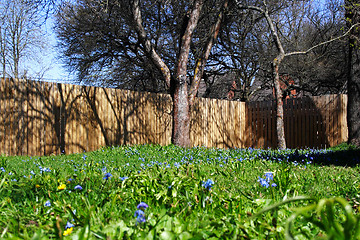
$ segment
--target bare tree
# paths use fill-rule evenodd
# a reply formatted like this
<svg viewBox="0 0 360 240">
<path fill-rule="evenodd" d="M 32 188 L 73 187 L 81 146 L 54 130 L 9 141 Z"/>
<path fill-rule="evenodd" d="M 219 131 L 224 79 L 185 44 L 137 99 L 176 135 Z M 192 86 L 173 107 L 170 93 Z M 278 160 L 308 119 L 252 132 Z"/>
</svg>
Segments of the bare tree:
<svg viewBox="0 0 360 240">
<path fill-rule="evenodd" d="M 264 45 L 262 39 L 264 32 L 264 27 L 262 23 L 263 16 L 249 12 L 241 14 L 233 7 L 225 17 L 223 27 L 217 44 L 214 48 L 209 60 L 207 72 L 208 79 L 214 79 L 210 76 L 215 76 L 215 81 L 206 83 L 209 85 L 208 92 L 208 96 L 220 98 L 228 98 L 228 93 L 232 91 L 235 95 L 230 98 L 244 101 L 248 101 L 256 89 L 253 85 L 255 81 L 255 78 L 259 71 L 262 64 L 264 50 L 269 47 L 267 41 Z"/>
<path fill-rule="evenodd" d="M 276 56 L 272 61 L 273 78 L 273 82 L 275 91 L 276 107 L 276 129 L 279 149 L 285 149 L 286 145 L 283 116 L 284 117 L 283 105 L 283 101 L 282 90 L 280 86 L 280 75 L 279 70 L 282 63 L 285 57 L 296 55 L 302 55 L 307 54 L 313 51 L 314 49 L 345 37 L 349 32 L 349 31 L 342 35 L 337 37 L 332 38 L 327 41 L 318 44 L 304 51 L 293 51 L 287 52 L 285 51 L 282 39 L 280 35 L 280 32 L 274 19 L 271 15 L 271 10 L 270 8 L 267 1 L 263 0 L 261 6 L 253 5 L 242 5 L 240 1 L 237 1 L 237 5 L 239 9 L 243 9 L 255 11 L 261 13 L 264 17 L 268 25 L 269 31 L 272 37 L 273 44 L 275 45 L 277 52 Z"/>
<path fill-rule="evenodd" d="M 205 71 L 204 80 L 206 84 L 206 91 L 202 90 L 201 96 L 222 99 L 229 97 L 234 100 L 248 101 L 255 100 L 273 99 L 272 61 L 278 53 L 268 29 L 268 25 L 260 11 L 239 11 L 235 8 L 231 8 L 225 16 L 223 27 L 220 33 L 218 42 L 214 47 L 209 58 Z M 284 1 L 268 1 L 269 11 L 279 33 L 283 47 L 287 52 L 300 51 L 327 41 L 335 36 L 342 35 L 345 24 L 341 2 L 337 0 L 330 0 L 320 5 L 315 1 L 295 1 L 291 3 Z M 282 82 L 283 98 L 290 96 L 295 97 L 301 95 L 317 95 L 337 93 L 344 93 L 346 89 L 346 64 L 347 48 L 344 39 L 340 41 L 334 41 L 314 49 L 310 54 L 289 56 L 281 63 L 279 74 Z"/>
<path fill-rule="evenodd" d="M 0 3 L 2 12 L 1 43 L 1 56 L 3 68 L 3 76 L 7 75 L 16 79 L 20 78 L 21 71 L 25 72 L 25 68 L 21 70 L 21 64 L 23 64 L 26 59 L 35 59 L 37 54 L 36 50 L 41 48 L 44 44 L 43 41 L 43 36 L 41 36 L 40 23 L 40 19 L 36 11 L 31 3 L 23 0 L 18 1 L 14 0 L 5 0 Z"/>
<path fill-rule="evenodd" d="M 1 57 L 2 73 L 2 78 L 5 79 L 6 77 L 6 68 L 7 62 L 6 64 L 7 56 L 7 32 L 7 26 L 6 22 L 7 10 L 7 6 L 6 6 L 2 4 L 0 6 L 0 11 L 2 14 L 1 18 L 0 19 L 0 51 Z"/>
<path fill-rule="evenodd" d="M 357 146 L 360 147 L 360 81 L 360 47 L 359 40 L 360 42 L 359 33 L 360 35 L 359 27 L 354 28 L 353 26 L 356 24 L 360 24 L 360 5 L 359 1 L 353 0 L 345 0 L 346 8 L 346 17 L 351 33 L 349 39 L 349 55 L 348 82 L 347 86 L 348 92 L 348 101 L 347 118 L 349 135 L 348 142 Z"/>
<path fill-rule="evenodd" d="M 87 79 L 95 78 L 104 73 L 110 74 L 119 73 L 118 68 L 123 68 L 123 63 L 129 63 L 136 72 L 143 74 L 145 70 L 153 75 L 157 80 L 145 80 L 144 84 L 155 83 L 160 85 L 157 79 L 161 79 L 162 85 L 171 95 L 173 99 L 173 133 L 172 140 L 174 144 L 186 147 L 190 146 L 190 108 L 198 90 L 199 83 L 212 48 L 218 35 L 223 17 L 228 7 L 228 0 L 222 1 L 213 0 L 209 1 L 200 0 L 186 1 L 177 0 L 169 1 L 162 1 L 150 0 L 141 2 L 137 0 L 121 1 L 106 1 L 80 0 L 75 4 L 68 4 L 59 15 L 59 27 L 57 31 L 68 63 L 78 72 L 81 79 Z"/>
</svg>

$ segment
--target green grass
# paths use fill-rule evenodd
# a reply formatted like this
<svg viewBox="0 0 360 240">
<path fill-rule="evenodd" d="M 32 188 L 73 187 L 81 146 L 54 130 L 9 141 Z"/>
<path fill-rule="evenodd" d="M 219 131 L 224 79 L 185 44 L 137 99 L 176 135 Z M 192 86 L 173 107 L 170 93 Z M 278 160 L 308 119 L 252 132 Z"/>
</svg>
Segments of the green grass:
<svg viewBox="0 0 360 240">
<path fill-rule="evenodd" d="M 185 149 L 174 146 L 142 145 L 104 148 L 97 151 L 81 154 L 41 157 L 0 157 L 0 211 L 0 239 L 46 239 L 61 238 L 88 239 L 285 239 L 360 239 L 358 231 L 359 217 L 358 213 L 360 188 L 359 175 L 359 150 L 351 146 L 343 145 L 327 150 L 293 150 L 277 151 L 273 150 L 239 149 L 226 150 L 218 149 L 209 149 L 201 147 Z M 144 210 L 144 218 L 134 217 L 139 202 L 145 202 L 149 207 Z M 260 185 L 259 178 L 265 178 L 265 172 L 273 172 L 273 177 L 268 187 Z M 210 178 L 213 183 L 210 191 L 204 184 Z M 65 233 L 66 225 L 72 223 L 73 227 Z M 63 184 L 67 185 L 65 189 L 58 189 Z M 81 185 L 81 190 L 74 188 Z"/>
</svg>

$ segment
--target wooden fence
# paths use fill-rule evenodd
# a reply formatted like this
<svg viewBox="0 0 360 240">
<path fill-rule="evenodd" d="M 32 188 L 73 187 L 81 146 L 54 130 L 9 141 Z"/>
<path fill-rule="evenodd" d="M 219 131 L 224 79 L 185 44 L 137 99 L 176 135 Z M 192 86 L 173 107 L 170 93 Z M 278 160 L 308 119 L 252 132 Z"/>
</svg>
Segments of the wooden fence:
<svg viewBox="0 0 360 240">
<path fill-rule="evenodd" d="M 172 106 L 172 101 L 170 96 L 166 94 L 142 93 L 125 90 L 100 88 L 63 84 L 28 81 L 1 80 L 0 89 L 0 153 L 7 155 L 45 155 L 65 153 L 72 153 L 95 150 L 103 146 L 152 143 L 166 145 L 171 143 L 172 120 L 171 116 Z M 275 120 L 275 107 L 274 102 L 253 102 L 249 103 L 212 99 L 197 98 L 191 112 L 191 141 L 194 146 L 223 147 L 234 147 L 243 148 L 247 147 L 266 148 L 276 146 Z M 286 100 L 285 105 L 285 132 L 288 147 L 327 147 L 335 145 L 347 140 L 346 109 L 347 95 L 326 95 L 328 96 Z"/>
<path fill-rule="evenodd" d="M 325 148 L 337 145 L 348 140 L 348 135 L 346 114 L 347 104 L 347 95 L 324 95 L 324 96 L 287 99 L 284 103 L 284 119 L 286 143 L 288 148 Z M 251 146 L 259 148 L 275 148 L 277 143 L 276 136 L 276 116 L 275 101 L 268 101 L 266 102 L 251 102 L 247 104 L 246 113 L 246 139 L 245 146 Z"/>
</svg>

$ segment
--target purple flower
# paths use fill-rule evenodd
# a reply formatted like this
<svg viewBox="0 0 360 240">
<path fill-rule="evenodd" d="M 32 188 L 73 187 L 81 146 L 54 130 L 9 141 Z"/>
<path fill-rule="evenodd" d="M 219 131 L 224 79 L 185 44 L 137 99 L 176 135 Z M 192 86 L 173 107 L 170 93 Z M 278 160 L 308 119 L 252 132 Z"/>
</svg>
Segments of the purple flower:
<svg viewBox="0 0 360 240">
<path fill-rule="evenodd" d="M 273 172 L 265 172 L 265 174 L 264 174 L 267 181 L 270 182 L 268 181 L 273 180 Z"/>
<path fill-rule="evenodd" d="M 138 223 L 142 223 L 146 221 L 145 215 L 144 211 L 140 210 L 136 210 L 134 216 L 135 217 L 136 217 L 137 224 Z"/>
<path fill-rule="evenodd" d="M 208 190 L 210 191 L 213 186 L 214 182 L 210 179 L 209 179 L 205 182 L 203 182 L 202 186 Z"/>
<path fill-rule="evenodd" d="M 268 188 L 269 186 L 269 182 L 267 180 L 260 177 L 259 178 L 258 182 L 259 182 L 261 186 Z"/>
<path fill-rule="evenodd" d="M 71 228 L 75 226 L 75 225 L 70 222 L 67 222 L 66 227 L 65 225 L 65 229 Z"/>
<path fill-rule="evenodd" d="M 76 190 L 82 190 L 83 188 L 79 185 L 77 185 L 73 188 Z"/>
<path fill-rule="evenodd" d="M 144 209 L 144 210 L 149 207 L 148 206 L 146 203 L 142 202 L 141 203 L 137 205 L 137 209 Z"/>
<path fill-rule="evenodd" d="M 112 174 L 110 173 L 105 173 L 105 177 L 104 175 L 103 180 L 107 180 L 112 177 Z"/>
</svg>

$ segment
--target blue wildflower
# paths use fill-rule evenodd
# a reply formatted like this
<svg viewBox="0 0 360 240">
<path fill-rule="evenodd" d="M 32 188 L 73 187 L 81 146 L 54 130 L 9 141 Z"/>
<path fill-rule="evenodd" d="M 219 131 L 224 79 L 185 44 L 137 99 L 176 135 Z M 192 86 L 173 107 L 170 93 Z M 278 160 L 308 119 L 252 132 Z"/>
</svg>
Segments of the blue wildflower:
<svg viewBox="0 0 360 240">
<path fill-rule="evenodd" d="M 275 187 L 278 185 L 276 183 L 271 183 L 273 184 L 270 186 Z"/>
<path fill-rule="evenodd" d="M 84 189 L 79 185 L 77 185 L 73 188 L 76 190 L 82 191 L 80 190 Z"/>
<path fill-rule="evenodd" d="M 269 182 L 267 180 L 260 177 L 259 178 L 258 182 L 259 182 L 261 186 L 268 188 L 269 186 Z"/>
<path fill-rule="evenodd" d="M 119 177 L 120 179 L 121 180 L 123 181 L 129 178 L 125 176 L 126 177 Z"/>
<path fill-rule="evenodd" d="M 51 207 L 51 203 L 50 200 L 47 200 L 44 205 L 46 207 Z"/>
<path fill-rule="evenodd" d="M 149 207 L 148 206 L 146 203 L 142 202 L 141 203 L 137 205 L 137 209 L 144 209 L 144 210 Z"/>
<path fill-rule="evenodd" d="M 273 180 L 273 172 L 265 172 L 265 177 L 268 182 L 272 180 Z"/>
<path fill-rule="evenodd" d="M 205 182 L 203 182 L 202 186 L 208 190 L 210 191 L 213 186 L 214 182 L 210 179 L 209 179 Z"/>
<path fill-rule="evenodd" d="M 110 173 L 105 173 L 105 177 L 104 175 L 103 180 L 107 180 L 112 177 L 112 174 Z"/>
<path fill-rule="evenodd" d="M 137 224 L 138 223 L 142 223 L 146 221 L 145 215 L 144 211 L 140 210 L 136 210 L 134 216 L 135 217 L 136 217 Z"/>
<path fill-rule="evenodd" d="M 2 172 L 6 172 L 5 171 L 4 167 L 1 167 L 0 169 Z"/>
<path fill-rule="evenodd" d="M 65 229 L 73 228 L 75 225 L 68 221 L 65 227 Z"/>
</svg>

